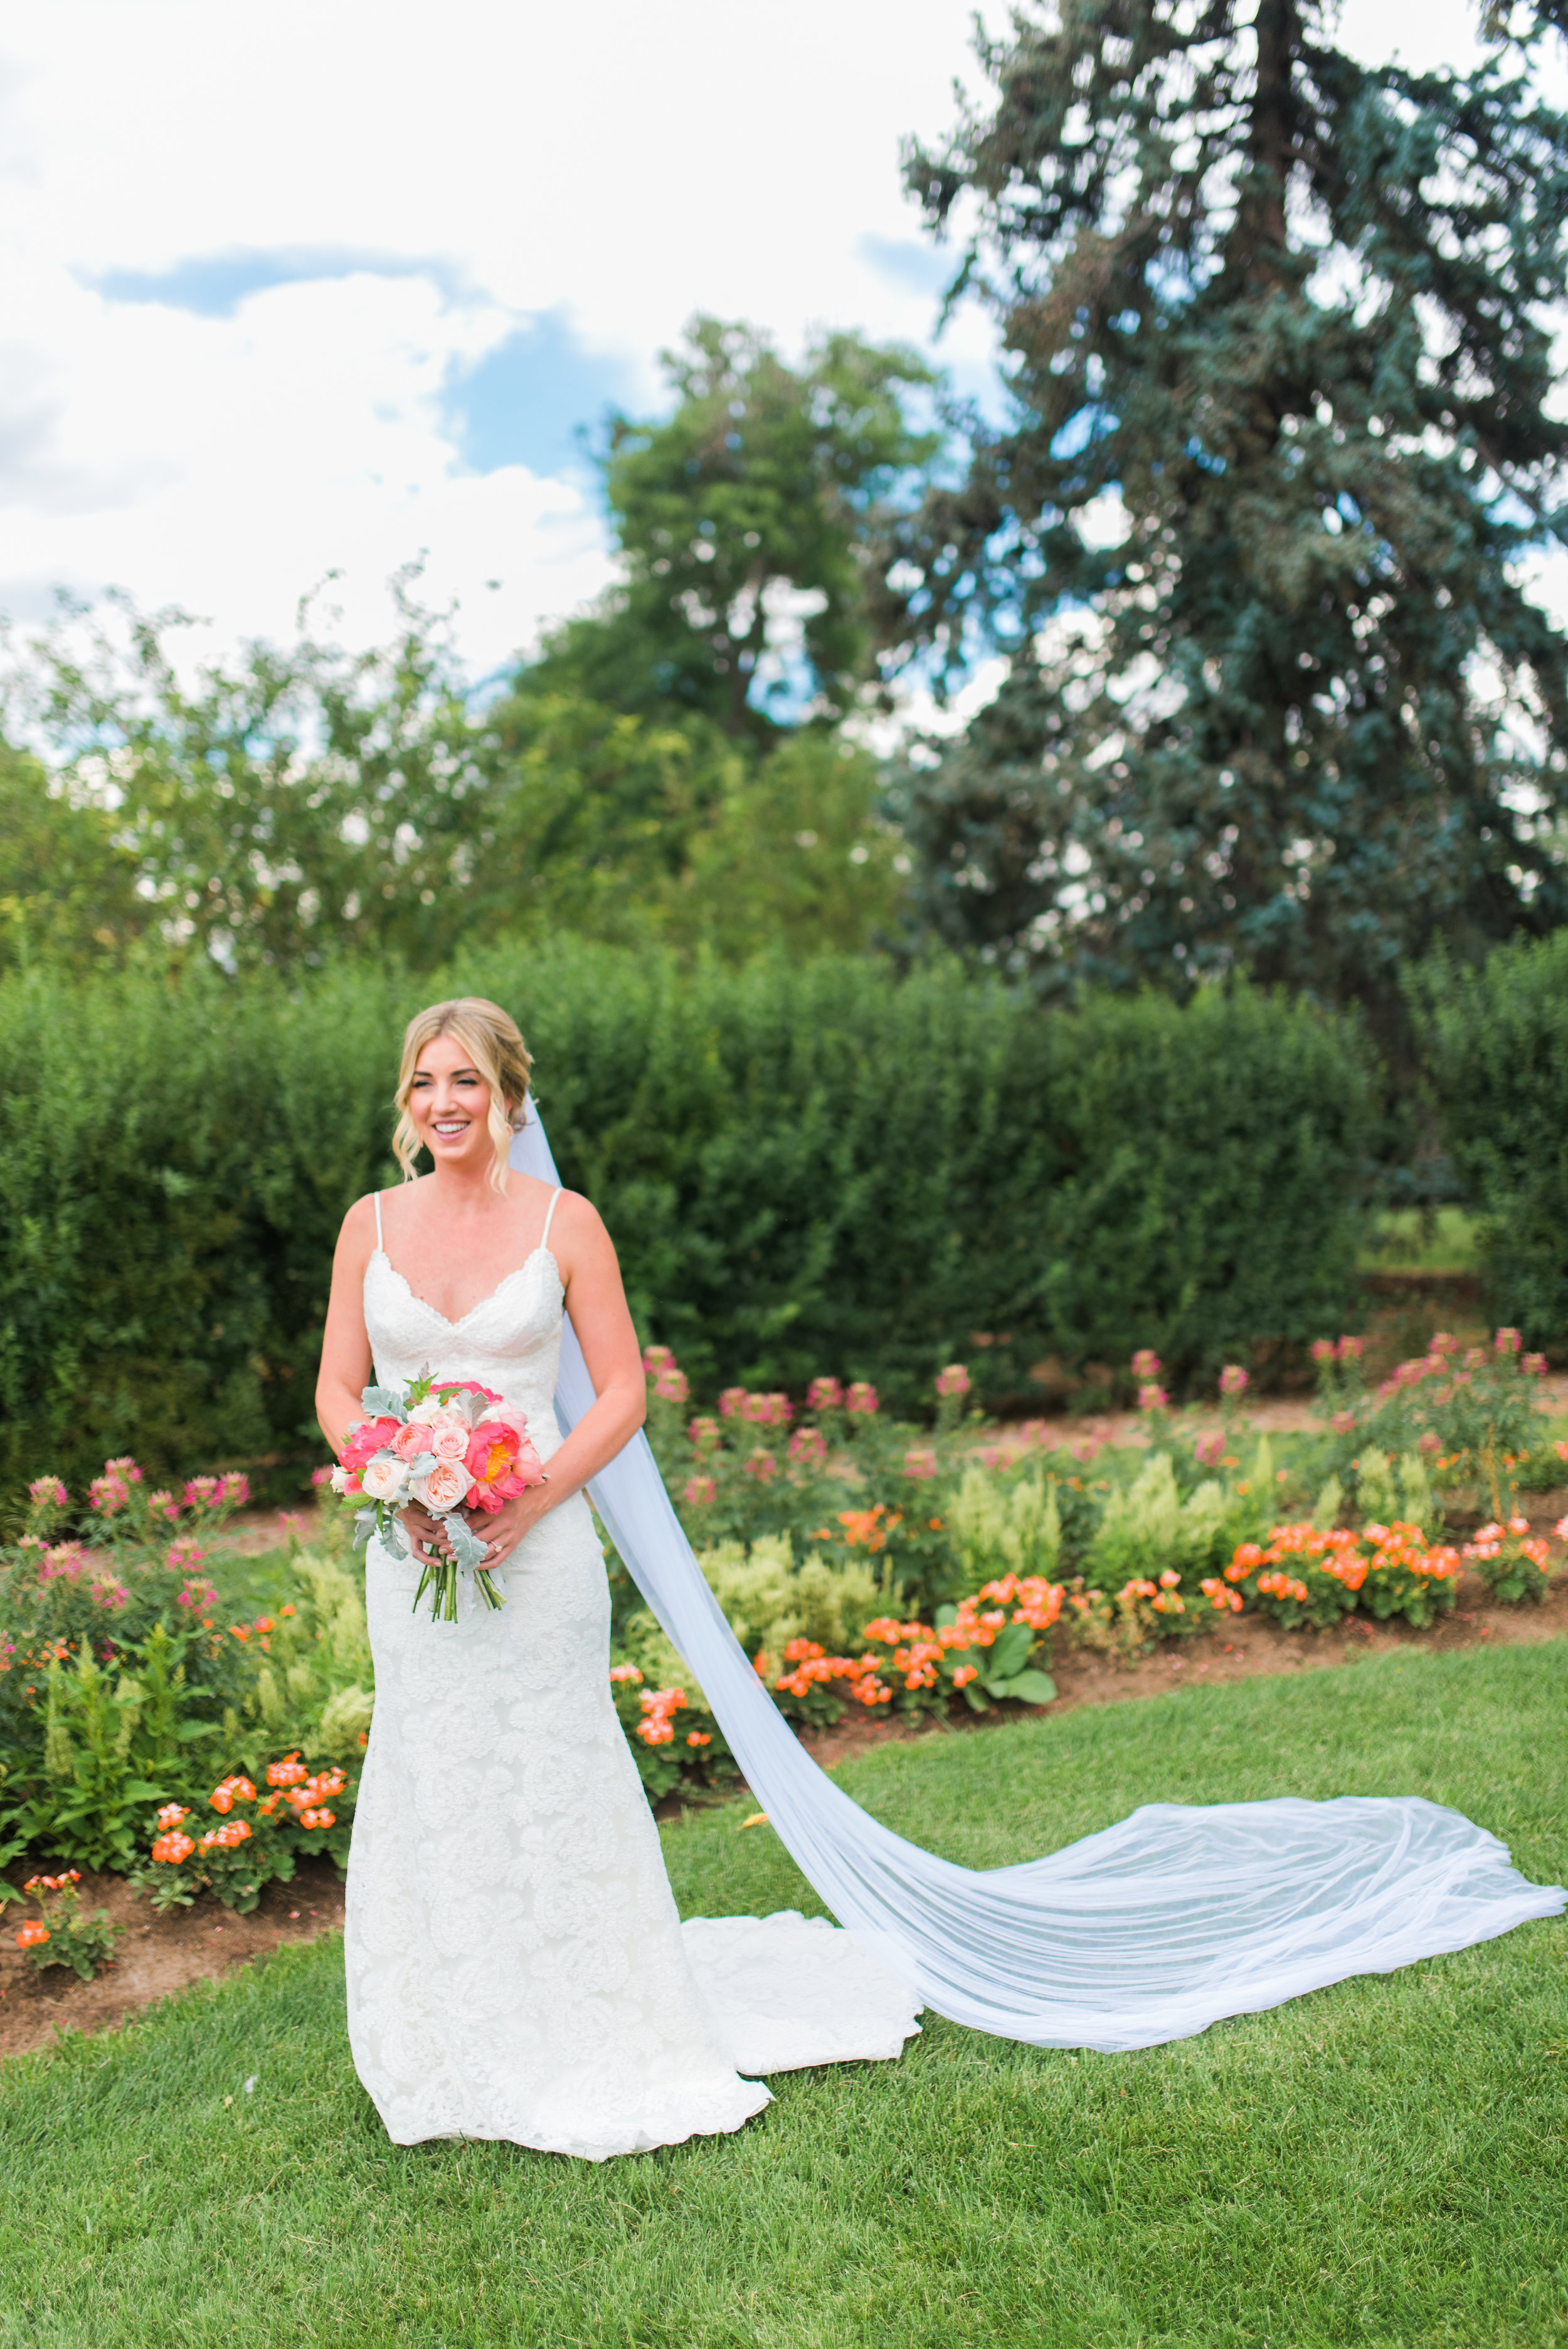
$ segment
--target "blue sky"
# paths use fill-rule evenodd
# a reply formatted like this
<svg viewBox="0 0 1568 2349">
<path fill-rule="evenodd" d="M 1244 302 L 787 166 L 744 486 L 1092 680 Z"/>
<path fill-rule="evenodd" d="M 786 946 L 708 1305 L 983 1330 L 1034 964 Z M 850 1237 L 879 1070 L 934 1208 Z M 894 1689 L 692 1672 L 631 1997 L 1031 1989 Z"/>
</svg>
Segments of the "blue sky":
<svg viewBox="0 0 1568 2349">
<path fill-rule="evenodd" d="M 531 0 L 451 0 L 438 14 L 407 0 L 289 0 L 213 8 L 201 0 L 59 0 L 0 31 L 0 208 L 9 253 L 5 368 L 0 371 L 0 611 L 25 624 L 46 614 L 56 586 L 89 595 L 118 584 L 148 606 L 177 603 L 211 621 L 201 644 L 288 631 L 298 595 L 329 573 L 345 636 L 367 642 L 387 626 L 387 577 L 423 554 L 428 599 L 456 602 L 458 639 L 478 672 L 490 669 L 611 577 L 611 556 L 577 430 L 613 404 L 645 411 L 662 398 L 656 356 L 697 308 L 764 325 L 792 352 L 820 325 L 930 345 L 949 256 L 932 250 L 899 185 L 899 141 L 950 122 L 954 77 L 971 78 L 969 0 L 792 0 L 788 13 L 718 0 L 603 0 L 592 20 Z M 1351 0 L 1346 26 L 1363 48 L 1437 62 L 1467 47 L 1472 11 L 1462 0 Z M 991 380 L 989 329 L 965 311 L 935 354 L 970 391 Z"/>
</svg>

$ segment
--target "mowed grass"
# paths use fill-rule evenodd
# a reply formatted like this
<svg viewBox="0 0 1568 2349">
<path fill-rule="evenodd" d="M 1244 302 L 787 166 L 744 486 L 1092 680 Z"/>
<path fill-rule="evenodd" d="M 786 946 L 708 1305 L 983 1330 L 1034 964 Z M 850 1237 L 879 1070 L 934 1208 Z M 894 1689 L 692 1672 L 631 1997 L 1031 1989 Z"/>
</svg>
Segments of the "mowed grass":
<svg viewBox="0 0 1568 2349">
<path fill-rule="evenodd" d="M 220 1990 L 188 1994 L 126 2032 L 0 2066 L 0 2344 L 41 2349 L 316 2344 L 703 2349 L 1041 2344 L 1153 2349 L 1153 2344 L 1456 2344 L 1568 2341 L 1564 2208 L 1568 2177 L 1568 1934 L 1556 1920 L 1387 1977 L 1362 1978 L 1177 2045 L 1115 2058 L 1021 2048 L 932 2019 L 902 2063 L 781 2076 L 776 2103 L 742 2134 L 595 2167 L 485 2145 L 391 2148 L 354 2076 L 344 2035 L 339 1945 L 289 1951 Z M 1568 1877 L 1568 1642 L 1483 1654 L 1429 1655 L 1209 1690 L 879 1751 L 842 1775 L 852 1792 L 899 1830 L 975 1866 L 1017 1860 L 1106 1825 L 1142 1801 L 1414 1792 L 1459 1806 L 1501 1836 L 1534 1879 Z M 740 1830 L 741 1803 L 665 1830 L 668 1864 L 686 1914 L 818 1906 L 769 1829 Z"/>
</svg>

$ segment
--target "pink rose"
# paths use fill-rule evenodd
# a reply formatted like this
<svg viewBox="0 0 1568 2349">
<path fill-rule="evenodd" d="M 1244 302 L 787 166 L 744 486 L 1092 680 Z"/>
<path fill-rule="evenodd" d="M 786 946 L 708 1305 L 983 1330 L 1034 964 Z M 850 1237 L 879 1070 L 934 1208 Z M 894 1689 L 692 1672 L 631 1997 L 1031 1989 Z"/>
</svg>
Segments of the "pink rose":
<svg viewBox="0 0 1568 2349">
<path fill-rule="evenodd" d="M 389 1501 L 401 1496 L 406 1480 L 406 1469 L 400 1460 L 378 1457 L 367 1463 L 361 1471 L 362 1489 L 372 1500 Z"/>
<path fill-rule="evenodd" d="M 462 1464 L 438 1458 L 434 1466 L 414 1481 L 412 1489 L 415 1495 L 429 1511 L 439 1512 L 455 1510 L 464 1503 L 469 1488 L 469 1478 Z"/>
<path fill-rule="evenodd" d="M 469 1432 L 464 1424 L 454 1423 L 434 1428 L 430 1433 L 429 1448 L 438 1461 L 458 1462 L 465 1460 L 469 1444 Z"/>
<path fill-rule="evenodd" d="M 429 1440 L 431 1432 L 423 1425 L 413 1422 L 401 1424 L 392 1441 L 392 1447 L 397 1457 L 406 1462 L 418 1458 L 428 1449 L 434 1449 Z"/>
</svg>

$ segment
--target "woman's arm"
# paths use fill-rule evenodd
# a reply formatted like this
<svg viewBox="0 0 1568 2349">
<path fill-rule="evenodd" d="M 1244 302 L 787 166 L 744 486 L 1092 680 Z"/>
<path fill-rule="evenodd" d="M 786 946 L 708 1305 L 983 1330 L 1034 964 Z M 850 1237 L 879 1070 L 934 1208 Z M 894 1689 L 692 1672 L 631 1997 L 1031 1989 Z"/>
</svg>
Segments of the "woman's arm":
<svg viewBox="0 0 1568 2349">
<path fill-rule="evenodd" d="M 364 1278 L 374 1243 L 374 1206 L 368 1196 L 356 1203 L 345 1218 L 335 1249 L 329 1301 L 315 1399 L 318 1422 L 335 1455 L 341 1452 L 350 1428 L 365 1418 L 360 1394 L 373 1375 L 373 1359 L 364 1318 Z"/>
<path fill-rule="evenodd" d="M 597 1211 L 579 1195 L 562 1193 L 552 1229 L 566 1289 L 566 1304 L 598 1399 L 548 1462 L 547 1483 L 532 1487 L 493 1516 L 470 1512 L 469 1521 L 489 1541 L 486 1567 L 500 1566 L 540 1518 L 576 1492 L 622 1450 L 645 1419 L 646 1386 L 638 1342 L 626 1303 L 615 1251 Z"/>
</svg>

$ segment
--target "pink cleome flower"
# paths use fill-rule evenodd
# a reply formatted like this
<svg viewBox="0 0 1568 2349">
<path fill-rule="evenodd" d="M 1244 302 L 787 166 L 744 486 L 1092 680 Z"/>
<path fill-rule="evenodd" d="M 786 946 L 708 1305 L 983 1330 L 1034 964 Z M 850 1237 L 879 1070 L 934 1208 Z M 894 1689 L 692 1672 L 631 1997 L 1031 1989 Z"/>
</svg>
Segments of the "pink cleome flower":
<svg viewBox="0 0 1568 2349">
<path fill-rule="evenodd" d="M 68 1499 L 67 1488 L 57 1475 L 46 1475 L 33 1480 L 29 1485 L 29 1498 L 33 1506 L 40 1507 L 64 1507 Z"/>
<path fill-rule="evenodd" d="M 854 1381 L 849 1388 L 845 1407 L 852 1414 L 870 1416 L 876 1414 L 880 1408 L 880 1401 L 875 1387 L 867 1381 Z"/>
<path fill-rule="evenodd" d="M 844 1394 L 839 1381 L 831 1377 L 818 1377 L 810 1381 L 807 1391 L 806 1406 L 810 1411 L 820 1412 L 843 1407 Z"/>
<path fill-rule="evenodd" d="M 1249 1383 L 1249 1373 L 1239 1365 L 1227 1365 L 1222 1368 L 1218 1382 L 1220 1394 L 1224 1397 L 1238 1397 L 1245 1392 Z"/>
<path fill-rule="evenodd" d="M 938 1373 L 934 1383 L 937 1395 L 942 1398 L 961 1397 L 971 1392 L 971 1380 L 966 1366 L 961 1363 L 954 1363 L 947 1366 Z"/>
</svg>

